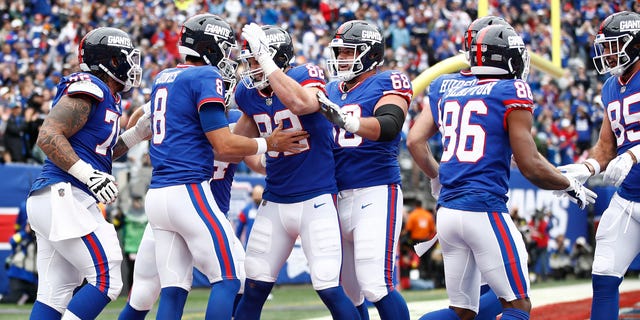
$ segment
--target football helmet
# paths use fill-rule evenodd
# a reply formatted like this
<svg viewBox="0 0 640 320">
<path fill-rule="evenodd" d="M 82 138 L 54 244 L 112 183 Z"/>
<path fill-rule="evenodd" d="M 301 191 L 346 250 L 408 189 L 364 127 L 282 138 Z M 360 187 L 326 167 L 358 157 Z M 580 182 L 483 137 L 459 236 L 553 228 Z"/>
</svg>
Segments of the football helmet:
<svg viewBox="0 0 640 320">
<path fill-rule="evenodd" d="M 331 58 L 326 62 L 330 75 L 344 81 L 348 81 L 363 73 L 382 65 L 384 61 L 384 54 L 385 48 L 383 36 L 379 28 L 375 25 L 369 22 L 361 20 L 353 20 L 342 24 L 337 30 L 329 46 L 331 53 Z M 350 58 L 338 58 L 342 49 L 353 49 L 353 56 Z"/>
<path fill-rule="evenodd" d="M 596 36 L 594 43 L 595 56 L 592 58 L 597 71 L 601 74 L 610 73 L 614 75 L 622 74 L 630 66 L 639 59 L 640 51 L 637 44 L 640 44 L 640 14 L 634 12 L 624 11 L 613 14 L 608 17 L 601 23 L 599 31 Z"/>
<path fill-rule="evenodd" d="M 283 70 L 289 66 L 291 61 L 294 57 L 293 42 L 288 32 L 282 28 L 275 26 L 266 25 L 261 27 L 267 37 L 270 53 L 273 60 L 278 67 Z M 239 57 L 243 61 L 244 70 L 241 74 L 242 80 L 247 88 L 256 88 L 260 91 L 269 85 L 268 78 L 263 76 L 259 79 L 258 75 L 263 74 L 262 68 L 251 69 L 248 59 L 255 58 L 255 54 L 251 52 L 250 48 L 247 42 L 245 41 Z"/>
<path fill-rule="evenodd" d="M 119 29 L 110 27 L 101 27 L 91 31 L 84 36 L 79 45 L 78 56 L 80 70 L 91 73 L 103 72 L 124 86 L 123 92 L 129 91 L 133 87 L 139 87 L 142 77 L 142 69 L 140 65 L 141 58 L 141 54 L 139 49 L 134 48 L 132 40 L 127 33 Z"/>
<path fill-rule="evenodd" d="M 465 32 L 464 36 L 464 40 L 462 45 L 467 61 L 469 61 L 469 47 L 470 49 L 472 39 L 476 36 L 477 32 L 483 28 L 490 25 L 501 25 L 510 26 L 502 17 L 492 16 L 490 15 L 479 18 L 475 20 L 470 24 Z"/>
<path fill-rule="evenodd" d="M 519 79 L 526 80 L 529 72 L 529 55 L 522 39 L 513 28 L 502 25 L 493 25 L 482 28 L 472 40 L 469 52 L 470 58 L 471 72 L 475 75 L 506 75 Z"/>
<path fill-rule="evenodd" d="M 217 67 L 225 81 L 235 81 L 237 66 L 237 62 L 233 61 L 231 57 L 233 50 L 237 48 L 235 32 L 227 22 L 218 16 L 211 14 L 201 14 L 192 17 L 185 21 L 181 30 L 179 45 L 178 49 L 181 55 L 186 56 L 191 56 L 203 59 L 206 64 Z"/>
</svg>

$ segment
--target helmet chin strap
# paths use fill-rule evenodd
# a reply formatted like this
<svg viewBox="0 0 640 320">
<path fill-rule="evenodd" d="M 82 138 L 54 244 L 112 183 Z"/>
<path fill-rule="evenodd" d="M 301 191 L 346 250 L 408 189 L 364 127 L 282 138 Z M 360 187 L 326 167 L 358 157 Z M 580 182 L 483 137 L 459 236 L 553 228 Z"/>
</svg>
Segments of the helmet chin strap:
<svg viewBox="0 0 640 320">
<path fill-rule="evenodd" d="M 124 89 L 122 90 L 125 92 L 131 89 L 131 85 L 119 79 L 102 64 L 99 64 L 99 66 L 102 70 L 104 72 L 108 75 L 114 80 L 122 85 L 123 85 Z"/>
</svg>

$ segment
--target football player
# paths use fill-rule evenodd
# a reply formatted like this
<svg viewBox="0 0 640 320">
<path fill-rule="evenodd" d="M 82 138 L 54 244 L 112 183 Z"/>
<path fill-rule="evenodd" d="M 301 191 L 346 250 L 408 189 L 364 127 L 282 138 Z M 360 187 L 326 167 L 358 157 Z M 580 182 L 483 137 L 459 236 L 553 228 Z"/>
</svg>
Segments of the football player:
<svg viewBox="0 0 640 320">
<path fill-rule="evenodd" d="M 94 319 L 108 303 L 118 296 L 122 288 L 121 269 L 122 254 L 115 228 L 104 219 L 95 200 L 105 204 L 113 203 L 119 195 L 115 179 L 111 174 L 113 159 L 123 155 L 131 146 L 149 136 L 149 119 L 118 136 L 122 112 L 120 92 L 139 86 L 141 80 L 140 53 L 127 33 L 115 28 L 104 27 L 95 29 L 86 34 L 79 44 L 79 64 L 82 71 L 61 78 L 50 114 L 46 118 L 39 132 L 37 144 L 47 156 L 41 173 L 33 183 L 27 203 L 28 218 L 37 236 L 38 253 L 37 260 L 39 278 L 37 299 L 31 313 L 31 319 Z M 72 291 L 84 281 L 88 282 L 74 295 Z"/>
<path fill-rule="evenodd" d="M 593 59 L 597 70 L 601 74 L 611 73 L 602 88 L 602 102 L 606 109 L 598 140 L 590 152 L 591 157 L 581 164 L 572 164 L 558 168 L 584 181 L 604 170 L 604 180 L 618 188 L 601 218 L 596 234 L 596 244 L 592 272 L 593 298 L 591 312 L 591 319 L 617 319 L 619 311 L 619 286 L 629 266 L 640 251 L 640 224 L 635 217 L 640 213 L 640 168 L 637 164 L 640 157 L 640 106 L 637 102 L 637 97 L 640 91 L 640 81 L 635 77 L 640 67 L 640 13 L 624 11 L 610 15 L 602 22 L 594 43 L 595 55 Z"/>
<path fill-rule="evenodd" d="M 158 315 L 166 319 L 180 319 L 189 289 L 184 285 L 191 276 L 193 265 L 206 276 L 211 285 L 211 292 L 205 318 L 232 318 L 233 301 L 240 287 L 238 257 L 242 255 L 241 246 L 234 246 L 234 233 L 231 225 L 215 202 L 208 182 L 213 175 L 214 148 L 217 154 L 242 156 L 275 151 L 298 153 L 300 146 L 296 141 L 307 138 L 305 131 L 283 132 L 278 127 L 270 137 L 251 139 L 231 133 L 225 114 L 225 80 L 234 77 L 236 63 L 229 58 L 236 45 L 235 33 L 226 21 L 215 15 L 202 14 L 191 17 L 183 24 L 180 37 L 179 50 L 184 57 L 185 63 L 162 71 L 154 78 L 151 98 L 152 132 L 150 156 L 153 167 L 151 182 L 145 201 L 145 208 L 156 244 L 156 258 L 161 287 Z"/>
<path fill-rule="evenodd" d="M 539 187 L 545 189 L 562 190 L 583 208 L 594 201 L 595 194 L 581 185 L 576 179 L 563 176 L 538 153 L 531 135 L 533 101 L 529 86 L 524 80 L 528 74 L 529 58 L 523 42 L 511 27 L 500 25 L 492 25 L 481 29 L 471 42 L 469 53 L 472 74 L 479 78 L 475 85 L 452 88 L 446 92 L 432 113 L 433 121 L 427 131 L 434 133 L 433 125 L 442 133 L 443 152 L 439 169 L 439 179 L 442 186 L 438 201 L 437 228 L 445 265 L 446 286 L 451 307 L 426 314 L 420 319 L 474 319 L 478 311 L 481 279 L 485 280 L 500 299 L 504 308 L 501 319 L 528 319 L 530 310 L 527 253 L 523 239 L 510 217 L 506 205 L 512 153 L 524 177 Z"/>
<path fill-rule="evenodd" d="M 334 154 L 336 162 L 336 178 L 338 186 L 338 208 L 341 224 L 344 255 L 341 279 L 346 292 L 359 311 L 362 319 L 369 319 L 364 303 L 364 297 L 375 305 L 382 319 L 409 319 L 409 312 L 405 301 L 393 284 L 393 274 L 402 222 L 403 199 L 398 158 L 401 131 L 413 93 L 409 77 L 402 72 L 391 70 L 381 71 L 385 49 L 383 36 L 378 26 L 366 21 L 356 20 L 341 24 L 329 45 L 332 56 L 326 63 L 331 76 L 338 79 L 327 84 L 326 94 L 319 97 L 328 118 L 336 124 L 334 128 Z"/>
<path fill-rule="evenodd" d="M 340 242 L 340 227 L 335 205 L 336 192 L 335 167 L 332 149 L 332 126 L 318 111 L 320 107 L 316 96 L 325 86 L 324 71 L 316 65 L 308 64 L 293 67 L 289 63 L 294 57 L 292 40 L 288 32 L 279 27 L 250 24 L 243 27 L 243 36 L 247 42 L 240 55 L 245 64 L 242 82 L 238 85 L 235 96 L 237 105 L 245 114 L 238 122 L 234 131 L 251 137 L 266 136 L 277 126 L 284 126 L 284 130 L 305 130 L 310 133 L 307 139 L 300 141 L 302 153 L 294 154 L 283 152 L 267 152 L 266 157 L 266 187 L 247 243 L 245 264 L 246 276 L 245 291 L 240 301 L 235 316 L 236 320 L 259 319 L 262 308 L 277 278 L 279 272 L 293 248 L 298 235 L 309 264 L 312 284 L 334 319 L 357 319 L 358 315 L 354 306 L 348 299 L 339 283 L 342 254 Z"/>
</svg>

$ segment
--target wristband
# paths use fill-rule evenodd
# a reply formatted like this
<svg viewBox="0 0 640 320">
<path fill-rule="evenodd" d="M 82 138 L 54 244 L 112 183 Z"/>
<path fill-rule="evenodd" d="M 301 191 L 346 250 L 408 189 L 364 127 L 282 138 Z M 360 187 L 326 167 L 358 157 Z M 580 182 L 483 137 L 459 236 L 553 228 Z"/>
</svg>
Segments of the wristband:
<svg viewBox="0 0 640 320">
<path fill-rule="evenodd" d="M 120 135 L 120 137 L 127 147 L 130 148 L 138 143 L 143 140 L 142 138 L 138 137 L 135 131 L 135 126 L 131 128 L 130 128 Z"/>
<path fill-rule="evenodd" d="M 88 181 L 90 176 L 94 170 L 93 167 L 81 159 L 80 159 L 72 165 L 67 172 L 83 183 L 87 184 Z"/>
<path fill-rule="evenodd" d="M 267 152 L 267 143 L 265 138 L 254 138 L 257 144 L 257 150 L 255 154 L 257 155 L 261 155 Z"/>
<path fill-rule="evenodd" d="M 595 175 L 594 176 L 600 173 L 601 169 L 600 165 L 598 161 L 592 158 L 590 158 L 584 161 L 585 165 L 587 164 L 592 165 L 590 166 L 594 169 L 594 173 L 591 175 Z M 586 166 L 589 167 L 588 165 Z"/>
<path fill-rule="evenodd" d="M 264 54 L 257 57 L 257 60 L 261 67 L 263 72 L 264 77 L 267 77 L 274 72 L 279 69 L 278 67 L 273 60 L 268 54 Z"/>
</svg>

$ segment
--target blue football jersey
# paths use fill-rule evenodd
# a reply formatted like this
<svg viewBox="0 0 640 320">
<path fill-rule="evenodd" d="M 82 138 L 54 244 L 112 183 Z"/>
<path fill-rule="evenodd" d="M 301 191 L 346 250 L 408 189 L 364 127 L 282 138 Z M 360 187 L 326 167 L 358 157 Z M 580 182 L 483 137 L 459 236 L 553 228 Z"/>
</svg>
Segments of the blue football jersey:
<svg viewBox="0 0 640 320">
<path fill-rule="evenodd" d="M 611 128 L 616 138 L 617 148 L 617 154 L 619 155 L 625 152 L 630 148 L 640 143 L 640 105 L 638 98 L 640 90 L 640 77 L 637 72 L 626 84 L 621 83 L 618 77 L 614 76 L 607 79 L 602 88 L 602 101 L 605 108 L 611 124 Z M 633 165 L 625 179 L 619 187 L 617 191 L 622 198 L 635 202 L 640 202 L 640 165 Z"/>
<path fill-rule="evenodd" d="M 283 130 L 306 130 L 310 137 L 299 142 L 308 146 L 299 154 L 280 153 L 271 151 L 266 154 L 266 169 L 267 173 L 265 190 L 263 194 L 263 199 L 280 203 L 293 203 L 303 201 L 322 194 L 337 192 L 335 178 L 335 168 L 332 150 L 332 124 L 318 112 L 299 116 L 288 110 L 276 95 L 266 96 L 258 90 L 247 88 L 241 81 L 236 88 L 235 99 L 238 106 L 245 114 L 253 119 L 257 125 L 261 136 L 268 136 L 279 123 L 283 122 Z M 322 70 L 311 63 L 288 69 L 287 75 L 303 86 L 311 86 L 324 87 L 325 82 Z"/>
<path fill-rule="evenodd" d="M 111 93 L 110 89 L 103 81 L 91 74 L 79 72 L 62 78 L 57 87 L 57 92 L 52 104 L 52 109 L 64 95 L 75 96 L 92 96 L 92 107 L 86 123 L 81 129 L 68 139 L 72 148 L 80 158 L 97 170 L 108 173 L 112 172 L 112 149 L 116 144 L 120 128 L 120 117 L 122 113 L 120 95 Z M 73 185 L 91 194 L 87 186 L 57 166 L 47 158 L 44 163 L 42 171 L 31 187 L 31 192 L 38 190 L 49 185 L 61 182 L 69 182 Z"/>
<path fill-rule="evenodd" d="M 234 177 L 238 164 L 214 160 L 213 167 L 213 175 L 210 184 L 213 196 L 218 206 L 223 213 L 227 216 L 230 206 L 230 192 Z M 242 114 L 241 110 L 234 109 L 230 109 L 226 115 L 231 127 L 232 124 L 236 123 Z"/>
<path fill-rule="evenodd" d="M 477 78 L 468 70 L 461 70 L 459 73 L 445 74 L 438 77 L 431 82 L 428 88 L 428 97 L 431 111 L 433 115 L 433 119 L 437 119 L 438 111 L 438 103 L 446 91 L 450 89 L 465 86 L 471 86 L 477 84 Z"/>
<path fill-rule="evenodd" d="M 211 102 L 219 102 L 219 107 L 224 109 L 224 99 L 225 89 L 223 81 L 217 67 L 207 66 L 199 66 L 179 65 L 178 67 L 167 69 L 158 74 L 154 80 L 151 99 L 152 123 L 152 136 L 149 153 L 153 168 L 150 188 L 157 188 L 175 185 L 198 183 L 211 179 L 213 172 L 212 164 L 214 160 L 213 149 L 205 134 L 200 121 L 199 109 L 203 104 Z M 212 129 L 213 130 L 229 125 L 224 123 Z"/>
<path fill-rule="evenodd" d="M 519 80 L 483 80 L 472 86 L 452 88 L 446 92 L 438 105 L 438 114 L 435 118 L 442 137 L 443 149 L 439 175 L 442 186 L 438 203 L 444 207 L 461 210 L 489 212 L 508 212 L 506 207 L 512 150 L 506 125 L 506 118 L 511 110 L 522 109 L 532 112 L 533 106 L 531 90 L 526 82 Z"/>
<path fill-rule="evenodd" d="M 401 184 L 401 178 L 398 160 L 400 137 L 400 132 L 392 141 L 382 142 L 369 140 L 348 132 L 336 126 L 334 130 L 334 141 L 335 145 L 334 153 L 336 164 L 336 178 L 339 191 L 350 189 L 391 184 Z M 411 82 L 405 74 L 395 71 L 383 71 L 369 77 L 347 92 L 343 91 L 342 81 L 334 81 L 328 84 L 326 89 L 328 98 L 340 106 L 342 110 L 351 113 L 357 117 L 374 117 L 374 107 L 383 96 L 391 94 L 400 95 L 410 104 L 413 92 Z"/>
</svg>

